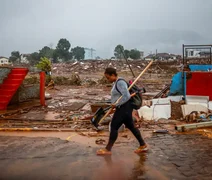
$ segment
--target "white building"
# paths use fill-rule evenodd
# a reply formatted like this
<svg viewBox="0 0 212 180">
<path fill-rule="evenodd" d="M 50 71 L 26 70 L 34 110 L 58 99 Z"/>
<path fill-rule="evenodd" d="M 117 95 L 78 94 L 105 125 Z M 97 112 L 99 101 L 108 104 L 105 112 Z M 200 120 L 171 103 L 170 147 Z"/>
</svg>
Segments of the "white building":
<svg viewBox="0 0 212 180">
<path fill-rule="evenodd" d="M 185 53 L 186 53 L 186 57 L 190 58 L 199 57 L 200 57 L 200 55 L 201 51 L 197 49 L 193 50 L 195 49 L 187 49 Z"/>
<path fill-rule="evenodd" d="M 144 59 L 144 51 L 140 51 L 140 58 L 143 59 Z"/>
<path fill-rule="evenodd" d="M 0 65 L 5 65 L 9 64 L 9 59 L 5 57 L 0 57 Z"/>
<path fill-rule="evenodd" d="M 29 58 L 30 54 L 29 54 L 21 54 L 21 58 L 20 62 L 22 63 L 29 64 L 28 56 Z"/>
</svg>

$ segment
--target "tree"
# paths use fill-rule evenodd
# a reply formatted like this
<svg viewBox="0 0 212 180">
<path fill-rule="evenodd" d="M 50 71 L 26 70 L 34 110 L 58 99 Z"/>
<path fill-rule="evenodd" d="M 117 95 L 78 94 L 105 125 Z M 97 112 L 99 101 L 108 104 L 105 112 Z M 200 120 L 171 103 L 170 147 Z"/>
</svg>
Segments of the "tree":
<svg viewBox="0 0 212 180">
<path fill-rule="evenodd" d="M 11 53 L 11 57 L 10 55 L 9 59 L 12 63 L 19 62 L 20 64 L 21 56 L 21 55 L 19 51 L 14 51 L 12 52 Z"/>
<path fill-rule="evenodd" d="M 129 58 L 130 56 L 130 51 L 128 50 L 124 50 L 124 54 L 125 58 Z"/>
<path fill-rule="evenodd" d="M 29 63 L 32 65 L 33 65 L 37 64 L 40 60 L 41 57 L 39 53 L 37 52 L 33 52 L 35 53 L 31 53 L 28 59 Z"/>
<path fill-rule="evenodd" d="M 53 55 L 52 59 L 53 57 L 53 63 L 57 63 L 58 62 L 59 54 L 58 56 L 58 51 L 56 50 L 54 50 Z"/>
<path fill-rule="evenodd" d="M 123 58 L 124 48 L 122 45 L 118 45 L 115 47 L 114 54 L 117 59 L 122 59 Z"/>
<path fill-rule="evenodd" d="M 80 47 L 78 46 L 72 49 L 72 54 L 74 58 L 75 59 L 79 60 L 83 60 L 85 56 L 85 51 L 83 47 Z"/>
<path fill-rule="evenodd" d="M 66 39 L 60 39 L 57 45 L 56 49 L 61 50 L 66 52 L 69 51 L 69 50 L 71 46 L 70 42 Z"/>
<path fill-rule="evenodd" d="M 137 49 L 133 49 L 131 50 L 129 55 L 131 56 L 129 57 L 135 60 L 136 59 L 140 59 L 141 55 L 140 56 L 140 51 L 138 51 Z"/>
<path fill-rule="evenodd" d="M 51 62 L 48 58 L 44 57 L 43 58 L 42 56 L 40 61 L 36 66 L 37 68 L 41 70 L 46 72 L 50 72 L 51 70 Z"/>
<path fill-rule="evenodd" d="M 66 39 L 60 39 L 57 45 L 55 52 L 53 56 L 54 56 L 54 60 L 59 58 L 63 60 L 64 61 L 68 61 L 70 59 L 71 55 L 69 51 L 69 50 L 71 46 L 70 42 Z"/>
<path fill-rule="evenodd" d="M 39 49 L 39 53 L 40 57 L 44 57 L 51 58 L 53 57 L 54 49 L 49 48 L 51 47 L 45 46 L 40 50 Z"/>
</svg>

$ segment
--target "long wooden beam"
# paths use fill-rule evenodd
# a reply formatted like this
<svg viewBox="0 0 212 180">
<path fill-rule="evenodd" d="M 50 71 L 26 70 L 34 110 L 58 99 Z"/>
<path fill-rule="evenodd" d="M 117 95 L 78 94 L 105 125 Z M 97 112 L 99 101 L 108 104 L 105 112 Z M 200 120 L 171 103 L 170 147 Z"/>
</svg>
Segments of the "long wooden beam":
<svg viewBox="0 0 212 180">
<path fill-rule="evenodd" d="M 175 128 L 176 130 L 184 132 L 185 131 L 191 129 L 195 129 L 205 127 L 212 127 L 212 121 L 210 122 L 206 122 L 198 123 L 188 124 L 175 126 Z"/>
</svg>

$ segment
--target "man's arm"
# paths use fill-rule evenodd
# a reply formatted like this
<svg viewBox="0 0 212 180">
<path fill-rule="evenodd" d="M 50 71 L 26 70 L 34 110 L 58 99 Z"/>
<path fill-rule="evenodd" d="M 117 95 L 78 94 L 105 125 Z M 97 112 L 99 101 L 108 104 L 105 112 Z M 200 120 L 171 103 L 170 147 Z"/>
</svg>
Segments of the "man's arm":
<svg viewBox="0 0 212 180">
<path fill-rule="evenodd" d="M 128 90 L 128 86 L 126 82 L 124 80 L 120 80 L 117 82 L 117 86 L 116 86 L 120 93 L 121 93 L 122 97 L 118 104 L 115 106 L 117 107 L 124 104 L 125 103 L 131 98 L 130 94 Z"/>
</svg>

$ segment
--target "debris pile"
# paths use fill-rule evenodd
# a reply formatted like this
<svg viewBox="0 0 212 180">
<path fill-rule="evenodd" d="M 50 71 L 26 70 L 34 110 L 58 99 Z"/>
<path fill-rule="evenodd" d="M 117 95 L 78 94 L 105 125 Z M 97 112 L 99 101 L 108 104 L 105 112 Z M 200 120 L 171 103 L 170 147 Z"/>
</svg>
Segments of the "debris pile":
<svg viewBox="0 0 212 180">
<path fill-rule="evenodd" d="M 187 114 L 185 118 L 186 122 L 203 122 L 212 121 L 212 113 L 208 112 L 200 111 L 195 111 L 191 112 L 188 116 Z"/>
<path fill-rule="evenodd" d="M 96 61 L 88 60 L 84 60 L 84 61 L 68 63 L 55 63 L 53 64 L 52 73 L 56 75 L 60 75 L 64 76 L 65 75 L 69 75 L 74 72 L 78 72 L 80 74 L 86 74 L 89 72 L 95 73 L 98 72 L 104 72 L 105 68 L 109 67 L 113 67 L 117 69 L 118 72 L 127 72 L 129 71 L 129 67 L 126 62 L 125 60 L 119 60 L 115 61 L 107 60 L 94 60 Z M 149 71 L 149 73 L 167 73 L 167 71 L 171 72 L 173 74 L 177 72 L 178 71 L 179 61 L 174 61 L 166 62 L 162 61 L 158 61 L 154 63 L 153 64 Z M 135 60 L 137 61 L 130 61 L 130 65 L 134 72 L 135 71 L 139 71 L 143 69 L 149 62 L 150 61 L 139 60 Z"/>
</svg>

